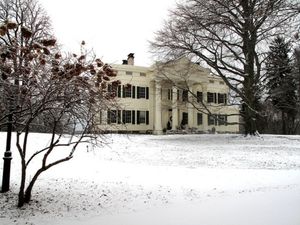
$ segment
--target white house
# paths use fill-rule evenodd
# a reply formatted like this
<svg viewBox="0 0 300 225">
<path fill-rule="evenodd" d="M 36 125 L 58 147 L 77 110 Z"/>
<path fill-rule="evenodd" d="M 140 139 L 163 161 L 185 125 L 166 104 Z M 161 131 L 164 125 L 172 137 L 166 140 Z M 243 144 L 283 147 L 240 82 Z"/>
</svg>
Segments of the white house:
<svg viewBox="0 0 300 225">
<path fill-rule="evenodd" d="M 127 60 L 123 60 L 123 65 L 111 65 L 118 73 L 116 79 L 122 83 L 116 86 L 108 85 L 108 91 L 115 93 L 117 105 L 106 111 L 101 114 L 101 125 L 103 129 L 116 132 L 132 132 L 162 134 L 166 129 L 170 132 L 176 132 L 183 129 L 187 131 L 200 132 L 226 132 L 235 133 L 239 132 L 238 120 L 239 122 L 238 108 L 228 105 L 228 96 L 229 88 L 225 84 L 222 79 L 212 74 L 209 69 L 206 69 L 184 57 L 167 63 L 157 63 L 150 67 L 134 66 L 134 54 L 130 53 Z"/>
</svg>

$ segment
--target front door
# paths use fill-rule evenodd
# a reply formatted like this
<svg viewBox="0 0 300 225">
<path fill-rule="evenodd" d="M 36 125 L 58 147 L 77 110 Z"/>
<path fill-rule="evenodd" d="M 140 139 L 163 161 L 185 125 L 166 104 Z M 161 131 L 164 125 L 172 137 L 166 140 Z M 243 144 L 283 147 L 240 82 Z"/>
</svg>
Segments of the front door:
<svg viewBox="0 0 300 225">
<path fill-rule="evenodd" d="M 187 112 L 183 112 L 182 115 L 181 127 L 182 126 L 184 126 L 188 124 L 188 113 Z"/>
</svg>

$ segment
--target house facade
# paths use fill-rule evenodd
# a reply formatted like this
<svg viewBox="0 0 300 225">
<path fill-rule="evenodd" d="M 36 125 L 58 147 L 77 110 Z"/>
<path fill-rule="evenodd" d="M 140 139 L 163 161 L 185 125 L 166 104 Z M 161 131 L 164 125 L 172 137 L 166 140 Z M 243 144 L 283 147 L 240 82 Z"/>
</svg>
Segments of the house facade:
<svg viewBox="0 0 300 225">
<path fill-rule="evenodd" d="M 111 65 L 118 72 L 116 77 L 120 82 L 118 86 L 108 85 L 108 91 L 113 92 L 116 97 L 116 105 L 106 111 L 101 113 L 101 123 L 102 129 L 114 132 L 131 132 L 161 134 L 165 131 L 174 132 L 181 130 L 203 133 L 211 132 L 234 133 L 239 132 L 238 120 L 239 122 L 238 108 L 228 105 L 228 95 L 229 89 L 223 81 L 218 77 L 212 74 L 209 69 L 206 69 L 197 64 L 193 63 L 186 58 L 182 58 L 163 64 L 158 63 L 150 67 L 134 66 L 134 56 L 132 52 L 128 56 L 127 60 L 123 60 L 123 65 Z"/>
</svg>

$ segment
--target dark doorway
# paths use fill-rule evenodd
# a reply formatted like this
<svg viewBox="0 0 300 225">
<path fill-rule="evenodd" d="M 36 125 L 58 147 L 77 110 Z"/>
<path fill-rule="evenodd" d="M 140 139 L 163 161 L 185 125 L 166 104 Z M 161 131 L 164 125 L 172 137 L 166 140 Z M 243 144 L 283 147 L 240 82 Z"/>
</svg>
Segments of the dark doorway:
<svg viewBox="0 0 300 225">
<path fill-rule="evenodd" d="M 188 124 L 188 113 L 184 112 L 183 111 L 182 116 L 181 126 L 184 126 Z"/>
</svg>

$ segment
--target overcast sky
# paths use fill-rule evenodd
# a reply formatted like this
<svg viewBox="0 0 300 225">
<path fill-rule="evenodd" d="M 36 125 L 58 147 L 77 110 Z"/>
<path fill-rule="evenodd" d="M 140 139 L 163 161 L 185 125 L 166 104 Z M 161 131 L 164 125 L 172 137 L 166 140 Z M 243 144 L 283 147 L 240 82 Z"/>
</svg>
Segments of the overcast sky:
<svg viewBox="0 0 300 225">
<path fill-rule="evenodd" d="M 147 41 L 153 39 L 154 32 L 162 27 L 163 20 L 168 18 L 168 10 L 175 6 L 176 0 L 73 0 L 38 0 L 51 19 L 55 34 L 58 39 L 59 43 L 63 44 L 65 50 L 78 52 L 81 41 L 85 40 L 88 48 L 93 48 L 99 58 L 100 56 L 106 63 L 121 63 L 122 59 L 126 59 L 129 53 L 135 53 L 135 65 L 147 66 L 152 64 L 151 54 L 149 52 L 149 45 Z"/>
</svg>

